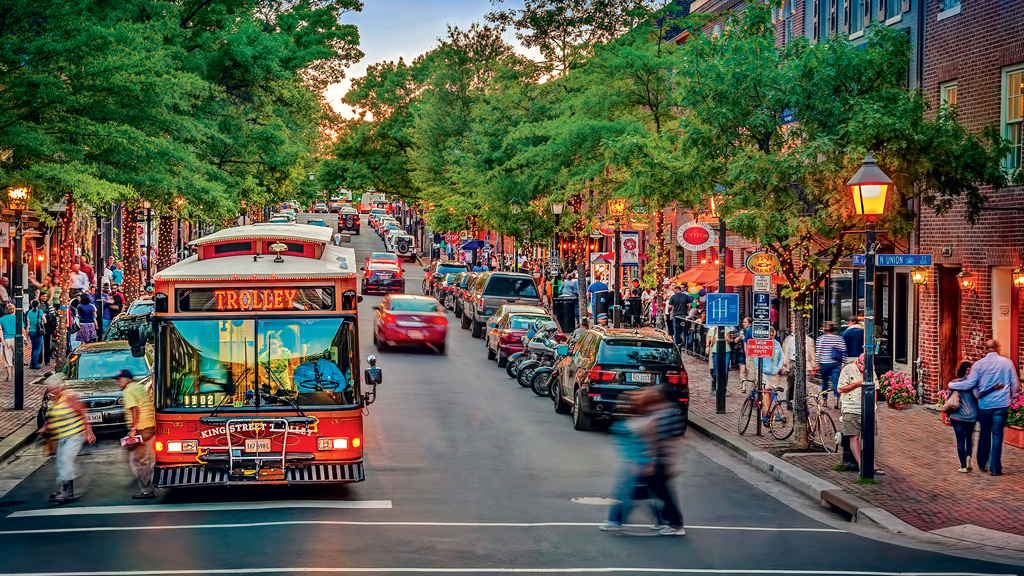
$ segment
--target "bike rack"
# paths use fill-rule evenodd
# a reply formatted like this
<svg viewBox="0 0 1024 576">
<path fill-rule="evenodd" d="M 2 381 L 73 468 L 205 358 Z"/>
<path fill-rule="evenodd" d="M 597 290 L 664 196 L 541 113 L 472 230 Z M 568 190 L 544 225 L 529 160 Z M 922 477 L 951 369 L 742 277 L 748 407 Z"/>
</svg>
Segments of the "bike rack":
<svg viewBox="0 0 1024 576">
<path fill-rule="evenodd" d="M 262 423 L 269 426 L 268 432 L 276 432 L 274 425 L 282 426 L 284 436 L 282 441 L 280 469 L 284 470 L 286 466 L 289 424 L 285 418 L 267 418 L 263 417 L 255 418 L 231 418 L 225 424 L 225 432 L 227 441 L 229 460 L 229 471 L 235 470 L 235 461 L 253 461 L 259 466 L 266 458 L 261 451 L 257 450 L 254 455 L 244 455 L 244 437 L 238 457 L 235 453 L 235 447 L 232 442 L 231 428 L 234 424 L 249 424 Z"/>
</svg>

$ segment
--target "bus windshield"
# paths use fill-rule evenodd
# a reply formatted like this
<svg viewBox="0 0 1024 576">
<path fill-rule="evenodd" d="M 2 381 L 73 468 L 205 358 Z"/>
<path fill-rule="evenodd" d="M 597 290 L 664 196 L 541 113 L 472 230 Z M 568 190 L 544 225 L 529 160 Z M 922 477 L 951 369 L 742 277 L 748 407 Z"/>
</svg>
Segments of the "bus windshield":
<svg viewBox="0 0 1024 576">
<path fill-rule="evenodd" d="M 166 323 L 164 331 L 167 355 L 164 370 L 168 376 L 162 382 L 157 401 L 161 408 L 192 408 L 210 411 L 214 409 L 277 410 L 320 407 L 333 409 L 358 407 L 359 393 L 355 375 L 355 324 L 353 318 L 289 319 L 180 320 Z"/>
</svg>

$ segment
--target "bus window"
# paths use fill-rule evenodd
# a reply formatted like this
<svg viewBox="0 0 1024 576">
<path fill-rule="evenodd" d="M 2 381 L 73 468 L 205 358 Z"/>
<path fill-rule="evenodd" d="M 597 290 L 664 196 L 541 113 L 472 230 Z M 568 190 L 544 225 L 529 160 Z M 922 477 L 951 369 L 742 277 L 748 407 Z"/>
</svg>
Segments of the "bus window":
<svg viewBox="0 0 1024 576">
<path fill-rule="evenodd" d="M 267 407 L 289 407 L 294 403 L 302 407 L 355 405 L 359 397 L 352 368 L 355 364 L 354 324 L 351 320 L 329 319 L 302 319 L 262 320 L 258 322 L 259 346 L 257 369 L 262 399 Z"/>
<path fill-rule="evenodd" d="M 166 324 L 167 344 L 167 373 L 166 388 L 162 387 L 157 391 L 158 403 L 163 408 L 202 408 L 255 406 L 255 379 L 254 320 L 191 320 L 170 322 Z"/>
</svg>

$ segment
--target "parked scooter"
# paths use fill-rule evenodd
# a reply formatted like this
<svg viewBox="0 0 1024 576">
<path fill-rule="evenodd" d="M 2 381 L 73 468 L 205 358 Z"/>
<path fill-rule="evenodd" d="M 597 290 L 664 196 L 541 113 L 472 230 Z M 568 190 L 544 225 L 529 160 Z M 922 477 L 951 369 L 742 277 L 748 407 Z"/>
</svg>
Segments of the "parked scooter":
<svg viewBox="0 0 1024 576">
<path fill-rule="evenodd" d="M 559 364 L 568 352 L 568 346 L 561 342 L 555 341 L 546 343 L 555 347 L 551 350 L 552 358 L 549 365 L 543 365 L 535 370 L 531 380 L 531 389 L 537 396 L 546 397 L 550 395 L 551 387 L 558 375 L 557 368 Z"/>
<path fill-rule="evenodd" d="M 534 373 L 538 368 L 554 366 L 555 350 L 560 344 L 554 337 L 558 332 L 558 324 L 550 320 L 545 326 L 543 331 L 537 333 L 527 345 L 531 357 L 527 360 L 522 362 L 519 368 L 518 381 L 522 387 L 531 387 Z"/>
</svg>

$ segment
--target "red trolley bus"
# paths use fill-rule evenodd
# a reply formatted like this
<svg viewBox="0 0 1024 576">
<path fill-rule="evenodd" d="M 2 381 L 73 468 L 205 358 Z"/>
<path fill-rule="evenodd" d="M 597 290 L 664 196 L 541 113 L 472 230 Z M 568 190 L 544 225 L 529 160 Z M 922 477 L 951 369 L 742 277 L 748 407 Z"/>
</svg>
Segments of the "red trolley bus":
<svg viewBox="0 0 1024 576">
<path fill-rule="evenodd" d="M 157 354 L 154 381 L 157 418 L 156 447 L 156 486 L 175 487 L 246 484 L 339 483 L 363 481 L 363 409 L 374 400 L 381 373 L 370 356 L 365 393 L 359 372 L 356 279 L 358 267 L 353 249 L 333 246 L 328 228 L 294 224 L 259 224 L 225 229 L 192 242 L 198 254 L 155 275 L 153 336 Z M 143 335 L 135 334 L 133 345 L 138 346 Z"/>
</svg>

